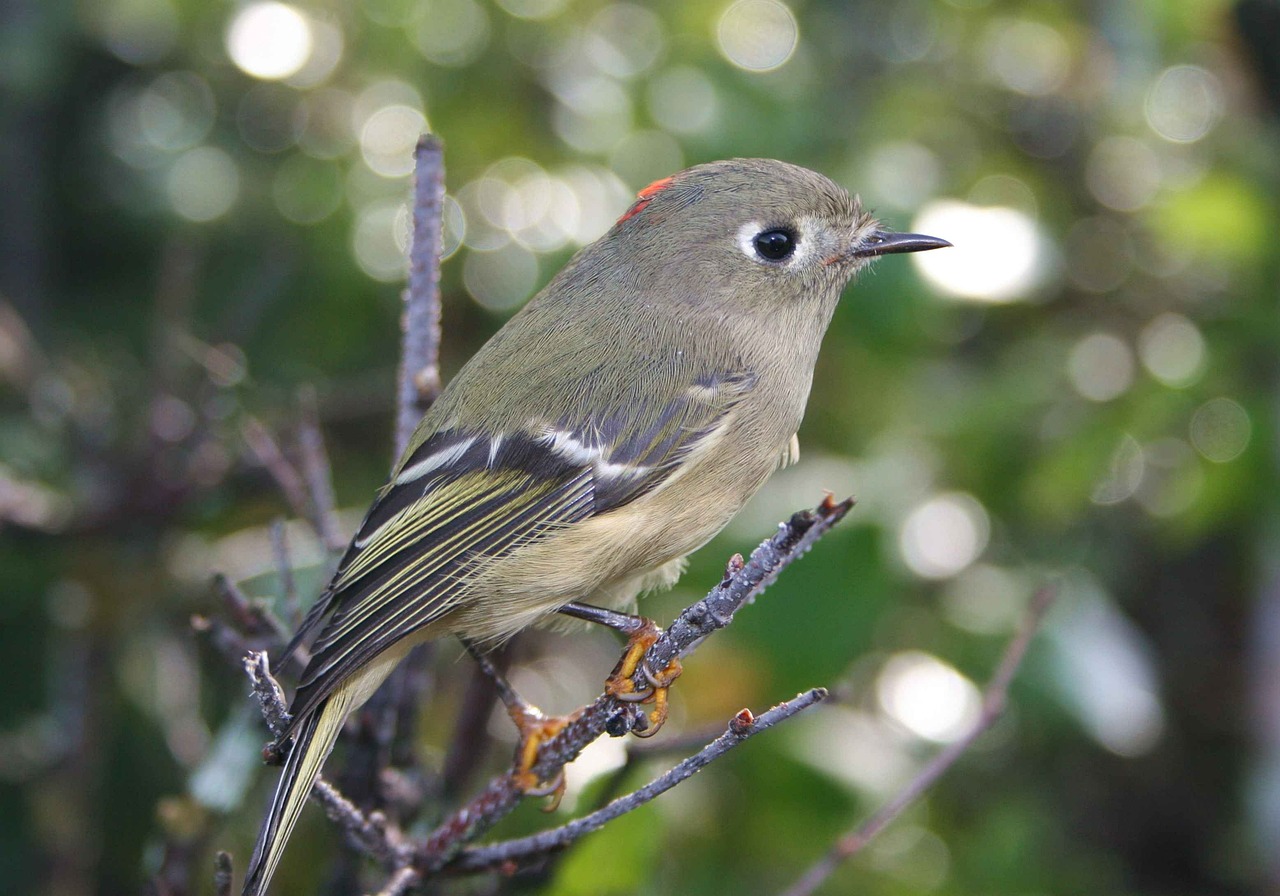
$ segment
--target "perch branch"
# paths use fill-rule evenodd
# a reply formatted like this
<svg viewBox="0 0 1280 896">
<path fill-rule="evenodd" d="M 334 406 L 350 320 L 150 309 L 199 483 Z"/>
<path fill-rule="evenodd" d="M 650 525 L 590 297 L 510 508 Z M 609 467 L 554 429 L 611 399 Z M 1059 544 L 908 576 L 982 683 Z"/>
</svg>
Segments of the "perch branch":
<svg viewBox="0 0 1280 896">
<path fill-rule="evenodd" d="M 1006 647 L 996 671 L 983 692 L 979 717 L 968 732 L 935 755 L 905 787 L 859 826 L 839 838 L 826 855 L 809 868 L 782 896 L 810 896 L 842 863 L 862 850 L 868 843 L 918 799 L 1000 718 L 1006 708 L 1009 687 L 1018 670 L 1028 648 L 1055 596 L 1054 589 L 1046 587 L 1035 593 L 1017 632 Z"/>
<path fill-rule="evenodd" d="M 493 778 L 484 790 L 421 841 L 410 842 L 379 812 L 366 813 L 324 779 L 318 779 L 312 795 L 342 830 L 354 849 L 379 861 L 393 873 L 383 892 L 400 893 L 437 872 L 467 873 L 500 866 L 504 868 L 556 852 L 578 838 L 670 789 L 754 734 L 788 718 L 825 698 L 825 689 L 814 689 L 755 718 L 746 710 L 732 721 L 727 732 L 646 786 L 570 824 L 530 837 L 479 847 L 466 846 L 512 810 L 524 796 L 512 772 Z M 852 500 L 836 503 L 828 497 L 814 510 L 797 513 L 744 562 L 739 554 L 730 559 L 724 579 L 703 598 L 686 609 L 649 650 L 646 661 L 654 665 L 691 652 L 706 636 L 730 623 L 737 611 L 764 591 L 785 567 L 801 556 L 852 507 Z M 634 705 L 603 695 L 585 708 L 556 736 L 543 745 L 532 771 L 542 780 L 550 780 L 587 745 L 604 733 L 625 735 L 640 714 Z M 244 663 L 270 729 L 277 737 L 289 721 L 282 691 L 271 676 L 265 653 L 252 653 Z"/>
<path fill-rule="evenodd" d="M 852 499 L 837 503 L 828 496 L 815 510 L 799 512 L 779 526 L 779 531 L 760 545 L 745 563 L 738 554 L 730 561 L 724 578 L 707 596 L 691 605 L 669 626 L 645 655 L 650 668 L 665 668 L 671 659 L 688 654 L 708 635 L 730 623 L 736 611 L 762 593 L 790 563 L 799 558 L 852 508 Z M 512 772 L 492 779 L 483 791 L 436 828 L 416 850 L 415 866 L 426 876 L 444 868 L 455 860 L 465 844 L 495 824 L 516 806 L 523 795 Z M 555 736 L 542 745 L 532 771 L 539 780 L 551 780 L 589 744 L 606 732 L 617 737 L 634 728 L 640 713 L 636 706 L 603 694 L 582 710 Z M 637 671 L 637 688 L 643 687 L 643 671 Z"/>
<path fill-rule="evenodd" d="M 563 849 L 584 835 L 597 830 L 612 820 L 637 808 L 676 786 L 750 737 L 785 720 L 823 700 L 827 694 L 826 689 L 814 688 L 776 706 L 757 717 L 745 709 L 732 719 L 725 732 L 704 747 L 640 789 L 614 800 L 601 809 L 559 827 L 530 836 L 490 845 L 464 849 L 449 869 L 461 872 L 480 871 L 522 862 Z"/>
<path fill-rule="evenodd" d="M 258 701 L 262 715 L 268 726 L 270 732 L 277 741 L 281 738 L 291 720 L 283 690 L 271 674 L 268 656 L 265 651 L 251 651 L 244 657 L 244 669 L 250 680 L 254 694 Z"/>
</svg>

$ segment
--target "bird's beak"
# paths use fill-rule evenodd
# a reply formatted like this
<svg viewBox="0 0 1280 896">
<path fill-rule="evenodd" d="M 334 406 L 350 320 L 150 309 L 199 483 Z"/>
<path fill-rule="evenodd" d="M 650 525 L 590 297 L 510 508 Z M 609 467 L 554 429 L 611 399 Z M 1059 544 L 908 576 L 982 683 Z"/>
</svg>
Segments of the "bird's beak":
<svg viewBox="0 0 1280 896">
<path fill-rule="evenodd" d="M 851 252 L 852 257 L 864 258 L 899 253 L 922 251 L 953 246 L 949 241 L 936 237 L 913 233 L 895 233 L 884 231 L 874 231 L 862 243 Z"/>
</svg>

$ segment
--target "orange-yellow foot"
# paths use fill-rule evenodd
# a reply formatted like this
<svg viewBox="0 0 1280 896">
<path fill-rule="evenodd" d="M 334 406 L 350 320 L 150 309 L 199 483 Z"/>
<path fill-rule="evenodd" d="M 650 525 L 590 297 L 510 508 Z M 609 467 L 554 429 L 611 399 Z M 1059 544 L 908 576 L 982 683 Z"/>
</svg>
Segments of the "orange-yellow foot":
<svg viewBox="0 0 1280 896">
<path fill-rule="evenodd" d="M 512 775 L 515 784 L 525 795 L 539 797 L 546 796 L 551 798 L 542 810 L 549 813 L 558 808 L 565 792 L 565 776 L 563 768 L 549 781 L 541 781 L 532 770 L 537 761 L 540 748 L 544 743 L 553 738 L 575 718 L 576 714 L 554 717 L 549 717 L 530 704 L 520 700 L 520 703 L 506 703 L 508 713 L 520 733 L 520 741 L 517 747 Z"/>
<path fill-rule="evenodd" d="M 558 807 L 565 791 L 565 776 L 562 768 L 550 781 L 541 781 L 533 771 L 541 746 L 560 732 L 577 714 L 559 717 L 548 717 L 516 692 L 502 673 L 476 645 L 465 639 L 461 639 L 464 646 L 490 681 L 520 734 L 511 775 L 515 785 L 526 795 L 552 797 L 544 811 L 551 812 Z"/>
<path fill-rule="evenodd" d="M 661 630 L 652 620 L 642 619 L 639 627 L 630 634 L 627 647 L 605 684 L 605 692 L 623 702 L 652 703 L 654 708 L 646 715 L 647 725 L 644 729 L 633 729 L 633 733 L 640 737 L 651 737 L 662 727 L 668 715 L 668 690 L 682 672 L 682 666 L 678 658 L 673 658 L 662 672 L 655 672 L 643 661 L 646 654 L 660 636 Z M 634 677 L 639 670 L 650 686 L 642 689 L 635 688 Z"/>
</svg>

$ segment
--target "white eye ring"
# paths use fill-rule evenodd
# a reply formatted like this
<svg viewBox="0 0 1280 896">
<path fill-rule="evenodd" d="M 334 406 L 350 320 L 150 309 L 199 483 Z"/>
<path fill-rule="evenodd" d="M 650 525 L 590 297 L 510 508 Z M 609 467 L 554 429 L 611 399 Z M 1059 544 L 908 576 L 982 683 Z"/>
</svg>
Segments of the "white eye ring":
<svg viewBox="0 0 1280 896">
<path fill-rule="evenodd" d="M 799 222 L 795 225 L 766 225 L 758 221 L 751 221 L 740 228 L 737 234 L 737 244 L 741 252 L 754 262 L 772 267 L 793 267 L 808 254 L 804 222 Z M 761 236 L 777 231 L 791 235 L 791 250 L 786 254 L 777 258 L 771 258 L 761 252 L 758 241 Z"/>
</svg>

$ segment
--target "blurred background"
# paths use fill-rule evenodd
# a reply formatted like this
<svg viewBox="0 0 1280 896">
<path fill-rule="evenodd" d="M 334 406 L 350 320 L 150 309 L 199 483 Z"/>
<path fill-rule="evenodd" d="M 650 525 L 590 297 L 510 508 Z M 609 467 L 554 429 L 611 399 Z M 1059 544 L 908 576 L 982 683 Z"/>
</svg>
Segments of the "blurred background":
<svg viewBox="0 0 1280 896">
<path fill-rule="evenodd" d="M 257 754 L 266 737 L 239 671 L 191 631 L 190 616 L 215 612 L 210 576 L 221 570 L 258 597 L 278 598 L 269 526 L 290 512 L 243 433 L 257 419 L 294 453 L 299 422 L 314 406 L 332 459 L 341 527 L 349 534 L 388 468 L 413 142 L 427 128 L 446 140 L 445 379 L 580 246 L 602 234 L 644 184 L 690 164 L 731 156 L 772 156 L 819 169 L 859 194 L 888 226 L 946 236 L 956 249 L 882 261 L 847 295 L 828 336 L 801 438 L 802 455 L 696 560 L 678 590 L 644 605 L 662 621 L 717 581 L 728 553 L 750 550 L 781 519 L 831 492 L 860 497 L 851 517 L 687 665 L 665 739 L 722 725 L 731 714 L 827 684 L 841 699 L 759 738 L 668 795 L 588 839 L 543 875 L 502 886 L 559 894 L 776 892 L 974 720 L 981 689 L 1034 589 L 1053 583 L 1060 597 L 998 724 L 941 784 L 825 886 L 826 893 L 1280 893 L 1280 501 L 1277 490 L 1280 5 L 1273 0 L 1108 2 L 669 0 L 642 4 L 562 0 L 401 0 L 258 2 L 9 0 L 0 6 L 0 649 L 0 876 L 8 892 L 71 895 L 140 892 L 181 842 L 196 892 L 210 892 L 213 849 L 231 849 L 242 871 L 270 781 Z M 618 650 L 607 632 L 524 637 L 513 680 L 545 709 L 567 711 L 597 691 Z M 577 762 L 559 815 L 524 807 L 498 833 L 517 834 L 590 807 L 624 758 L 624 742 L 606 741 Z M 310 809 L 287 854 L 277 892 L 336 892 L 327 868 L 338 838 Z M 427 769 L 438 768 L 470 668 L 446 645 L 420 740 Z M 293 519 L 283 530 L 307 600 L 323 577 L 324 547 Z M 635 764 L 621 785 L 637 786 L 675 758 Z M 496 882 L 477 879 L 455 890 L 493 893 Z"/>
</svg>

